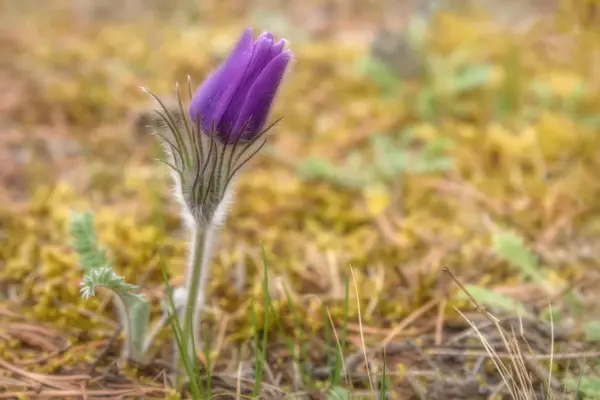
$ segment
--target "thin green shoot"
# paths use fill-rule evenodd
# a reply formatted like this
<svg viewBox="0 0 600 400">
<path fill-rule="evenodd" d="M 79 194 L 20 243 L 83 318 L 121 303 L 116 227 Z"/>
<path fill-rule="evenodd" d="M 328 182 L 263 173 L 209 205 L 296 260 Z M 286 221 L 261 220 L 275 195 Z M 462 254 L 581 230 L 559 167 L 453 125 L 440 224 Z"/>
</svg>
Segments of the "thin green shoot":
<svg viewBox="0 0 600 400">
<path fill-rule="evenodd" d="M 208 331 L 205 326 L 204 333 L 204 351 L 206 366 L 205 364 L 206 374 L 206 393 L 208 398 L 212 397 L 212 376 L 211 353 L 211 344 L 209 335 Z"/>
<path fill-rule="evenodd" d="M 332 344 L 332 335 L 327 313 L 326 305 L 322 303 L 322 314 L 323 318 L 324 332 L 326 347 L 325 355 L 326 357 L 326 364 L 331 373 L 329 377 L 331 381 L 333 381 L 332 377 L 332 373 L 331 366 L 333 359 L 333 354 L 337 353 L 337 352 Z"/>
<path fill-rule="evenodd" d="M 261 362 L 259 363 L 260 367 L 260 374 L 257 374 L 257 379 L 255 383 L 255 389 L 258 382 L 258 388 L 260 391 L 260 383 L 261 383 L 264 366 L 266 362 L 266 355 L 268 338 L 269 324 L 269 310 L 272 306 L 269 294 L 268 269 L 264 247 L 265 246 L 261 246 L 261 251 L 263 262 L 263 283 L 262 290 L 263 288 L 264 306 L 264 319 L 262 343 L 260 352 Z"/>
<path fill-rule="evenodd" d="M 267 293 L 267 296 L 269 296 L 269 302 L 271 305 L 270 310 L 276 324 L 282 336 L 294 363 L 300 368 L 301 368 L 300 360 L 299 360 L 294 347 L 294 341 L 286 333 L 282 321 L 275 308 L 272 304 L 272 299 L 270 298 L 270 294 Z M 304 371 L 301 371 L 302 384 L 305 382 Z"/>
<path fill-rule="evenodd" d="M 340 340 L 340 350 L 336 351 L 336 355 L 333 373 L 332 376 L 332 386 L 338 386 L 341 380 L 341 374 L 343 367 L 344 360 L 343 353 L 345 349 L 348 323 L 349 305 L 349 276 L 346 276 L 345 285 L 344 313 L 344 318 L 342 326 L 342 330 Z"/>
<path fill-rule="evenodd" d="M 387 355 L 384 347 L 383 354 L 383 365 L 382 369 L 383 369 L 380 382 L 380 389 L 379 400 L 386 400 L 387 398 L 387 379 L 386 375 L 387 359 Z"/>
<path fill-rule="evenodd" d="M 298 337 L 299 344 L 300 348 L 300 354 L 298 362 L 301 371 L 301 375 L 305 384 L 312 386 L 312 378 L 310 374 L 306 372 L 305 364 L 300 364 L 301 359 L 305 363 L 309 362 L 307 342 L 305 338 L 305 333 L 303 327 L 302 321 L 297 311 L 293 302 L 289 291 L 284 284 L 284 290 L 288 301 L 288 305 L 296 326 Z"/>
<path fill-rule="evenodd" d="M 201 390 L 198 384 L 194 368 L 189 359 L 188 354 L 187 345 L 183 339 L 182 328 L 175 309 L 175 303 L 173 297 L 173 290 L 169 283 L 169 282 L 164 261 L 161 256 L 160 261 L 160 265 L 163 279 L 167 289 L 167 297 L 169 302 L 169 306 L 167 311 L 171 328 L 178 350 L 180 357 L 183 357 L 185 370 L 189 380 L 189 386 L 194 400 L 201 400 Z M 180 374 L 182 371 L 175 371 L 176 374 Z"/>
<path fill-rule="evenodd" d="M 255 370 L 254 383 L 252 395 L 253 398 L 258 398 L 258 394 L 260 393 L 262 374 L 262 357 L 260 353 L 259 346 L 259 331 L 256 311 L 255 306 L 253 299 L 251 299 L 250 306 L 251 309 L 250 312 L 251 323 L 254 329 L 254 362 Z"/>
<path fill-rule="evenodd" d="M 351 266 L 350 271 L 352 276 L 354 289 L 355 291 L 357 307 L 357 311 L 359 328 L 360 338 L 362 350 L 365 362 L 365 367 L 368 379 L 370 391 L 375 397 L 375 392 L 373 384 L 373 378 L 370 371 L 369 362 L 363 328 L 362 319 L 360 300 L 358 285 L 355 274 L 354 275 L 354 270 Z"/>
</svg>

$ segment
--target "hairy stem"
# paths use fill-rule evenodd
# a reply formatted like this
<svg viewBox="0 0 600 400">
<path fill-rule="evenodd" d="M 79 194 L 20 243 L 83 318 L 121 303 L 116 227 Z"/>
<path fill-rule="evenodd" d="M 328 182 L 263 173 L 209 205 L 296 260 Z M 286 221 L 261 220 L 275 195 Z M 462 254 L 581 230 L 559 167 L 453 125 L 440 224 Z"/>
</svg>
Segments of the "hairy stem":
<svg viewBox="0 0 600 400">
<path fill-rule="evenodd" d="M 201 328 L 201 312 L 205 304 L 205 298 L 207 283 L 211 273 L 211 267 L 212 251 L 215 247 L 218 236 L 220 224 L 224 221 L 227 211 L 227 206 L 232 196 L 232 192 L 228 191 L 221 200 L 209 224 L 205 225 L 195 220 L 192 231 L 192 238 L 188 267 L 186 274 L 185 306 L 177 312 L 179 321 L 183 321 L 182 336 L 183 347 L 187 350 L 187 355 L 180 354 L 176 344 L 175 365 L 178 371 L 175 383 L 180 388 L 185 378 L 181 374 L 185 365 L 182 357 L 186 355 L 193 366 L 196 355 L 196 347 L 202 343 Z"/>
<path fill-rule="evenodd" d="M 182 343 L 188 354 L 180 354 L 176 345 L 175 352 L 175 363 L 177 371 L 176 384 L 178 387 L 182 386 L 185 379 L 181 374 L 184 369 L 185 361 L 182 357 L 187 357 L 191 364 L 194 365 L 196 355 L 195 348 L 195 343 L 191 340 L 197 336 L 195 332 L 199 322 L 199 311 L 196 304 L 204 302 L 199 297 L 201 294 L 200 289 L 204 274 L 203 265 L 206 229 L 197 223 L 193 230 L 193 239 L 191 244 L 189 261 L 186 276 L 186 297 L 185 306 L 180 310 L 178 319 L 183 326 L 182 331 Z"/>
<path fill-rule="evenodd" d="M 201 294 L 201 283 L 203 279 L 204 271 L 204 261 L 206 231 L 204 227 L 197 226 L 194 233 L 193 246 L 191 250 L 191 257 L 187 272 L 186 287 L 187 297 L 185 306 L 183 310 L 183 333 L 185 342 L 189 357 L 195 355 L 195 350 L 192 345 L 191 339 L 198 324 L 199 309 L 197 307 L 197 303 L 203 303 L 203 300 L 199 298 Z"/>
<path fill-rule="evenodd" d="M 195 324 L 193 326 L 194 343 L 197 345 L 201 342 L 201 334 L 202 330 L 200 324 L 200 315 L 205 303 L 206 288 L 209 277 L 211 273 L 211 266 L 212 250 L 215 246 L 217 238 L 218 230 L 212 223 L 206 232 L 204 239 L 204 247 L 199 288 L 195 306 L 195 314 L 193 318 Z"/>
<path fill-rule="evenodd" d="M 113 293 L 112 296 L 113 305 L 118 315 L 118 318 L 122 326 L 121 327 L 124 333 L 124 338 L 121 350 L 121 360 L 126 361 L 132 356 L 131 349 L 131 342 L 130 331 L 131 333 L 130 321 L 127 309 L 125 304 L 121 298 L 117 294 Z"/>
</svg>

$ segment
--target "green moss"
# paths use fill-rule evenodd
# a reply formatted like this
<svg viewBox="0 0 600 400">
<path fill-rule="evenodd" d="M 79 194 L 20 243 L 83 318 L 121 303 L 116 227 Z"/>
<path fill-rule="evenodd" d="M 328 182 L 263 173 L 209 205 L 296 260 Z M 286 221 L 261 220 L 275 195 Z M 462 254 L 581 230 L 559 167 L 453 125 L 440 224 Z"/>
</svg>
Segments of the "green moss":
<svg viewBox="0 0 600 400">
<path fill-rule="evenodd" d="M 538 24 L 527 36 L 500 30 L 479 17 L 444 13 L 435 18 L 426 48 L 431 59 L 449 60 L 392 96 L 354 66 L 368 55 L 368 46 L 330 42 L 292 43 L 297 62 L 273 113 L 286 116 L 272 142 L 275 154 L 290 162 L 314 155 L 333 163 L 343 163 L 350 150 L 364 151 L 365 137 L 411 128 L 415 148 L 443 139 L 453 142 L 446 152 L 456 163 L 445 174 L 399 174 L 398 179 L 383 186 L 347 189 L 326 180 L 302 180 L 292 165 L 265 156 L 243 177 L 215 261 L 206 320 L 215 330 L 225 313 L 229 320 L 225 336 L 229 344 L 247 341 L 254 333 L 248 317 L 251 298 L 256 306 L 259 327 L 264 318 L 260 245 L 264 245 L 270 267 L 273 305 L 287 334 L 300 336 L 283 287 L 289 289 L 305 333 L 319 334 L 323 329 L 322 303 L 327 305 L 336 324 L 343 320 L 343 281 L 354 267 L 364 325 L 378 327 L 402 320 L 439 293 L 441 267 L 448 267 L 463 279 L 483 285 L 524 282 L 525 277 L 513 273 L 503 261 L 490 258 L 492 224 L 517 230 L 532 243 L 568 221 L 544 246 L 570 254 L 565 259 L 546 252 L 543 267 L 553 271 L 556 286 L 583 274 L 597 259 L 577 255 L 579 243 L 597 248 L 598 219 L 595 213 L 600 197 L 600 135 L 591 122 L 600 105 L 600 78 L 591 66 L 600 49 L 600 36 L 593 27 L 583 28 L 549 50 L 543 39 L 550 34 L 562 34 L 569 15 L 559 15 L 556 24 Z M 130 131 L 129 113 L 146 102 L 136 87 L 144 84 L 159 93 L 167 93 L 176 79 L 183 81 L 188 72 L 199 82 L 235 38 L 237 25 L 213 27 L 174 26 L 150 22 L 81 29 L 71 26 L 57 32 L 55 26 L 43 24 L 36 33 L 24 26 L 22 46 L 29 48 L 16 59 L 28 88 L 19 114 L 23 124 L 46 122 L 49 115 L 61 114 L 79 141 L 96 154 L 78 160 L 79 165 L 90 170 L 89 192 L 56 181 L 37 189 L 22 208 L 0 205 L 2 227 L 0 288 L 13 287 L 26 317 L 66 330 L 68 336 L 80 330 L 103 338 L 108 330 L 105 318 L 114 318 L 104 296 L 82 301 L 78 293 L 81 274 L 67 238 L 68 210 L 93 208 L 100 242 L 107 248 L 119 273 L 132 283 L 143 279 L 143 288 L 157 307 L 164 290 L 158 260 L 162 256 L 172 281 L 180 283 L 188 252 L 164 168 L 149 160 L 156 155 L 151 141 Z M 478 86 L 457 94 L 451 85 L 459 72 L 475 64 L 489 66 L 490 78 Z M 68 354 L 32 370 L 50 372 L 64 364 L 89 363 L 98 349 Z M 0 343 L 7 360 L 26 353 L 19 342 Z M 433 118 L 425 120 L 415 103 L 430 96 Z M 348 319 L 357 321 L 358 309 L 352 280 Z M 96 136 L 89 133 L 94 124 L 116 132 Z M 464 310 L 470 303 L 452 299 L 450 303 Z M 124 374 L 135 379 L 140 371 L 125 369 Z M 273 339 L 280 336 L 271 317 Z M 514 56 L 518 68 L 506 60 Z M 451 310 L 448 319 L 460 318 Z M 236 281 L 240 269 L 244 282 Z"/>
</svg>

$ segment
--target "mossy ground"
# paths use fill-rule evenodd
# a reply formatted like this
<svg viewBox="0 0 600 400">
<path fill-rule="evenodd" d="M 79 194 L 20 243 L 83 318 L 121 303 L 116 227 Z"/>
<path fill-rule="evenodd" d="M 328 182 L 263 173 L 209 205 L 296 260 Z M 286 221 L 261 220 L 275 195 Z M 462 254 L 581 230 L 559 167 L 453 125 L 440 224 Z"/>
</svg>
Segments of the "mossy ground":
<svg viewBox="0 0 600 400">
<path fill-rule="evenodd" d="M 248 316 L 252 299 L 261 325 L 263 316 L 261 244 L 269 265 L 270 295 L 288 336 L 307 349 L 313 383 L 300 382 L 278 328 L 272 321 L 264 397 L 281 398 L 289 394 L 322 399 L 328 376 L 327 309 L 339 330 L 344 312 L 345 282 L 349 278 L 348 375 L 358 393 L 370 393 L 361 347 L 367 346 L 371 375 L 381 373 L 383 351 L 387 354 L 388 390 L 392 398 L 487 398 L 495 389 L 502 396 L 501 380 L 455 307 L 480 320 L 471 303 L 457 296 L 458 287 L 442 269 L 447 268 L 463 283 L 491 289 L 522 304 L 533 317 L 519 323 L 510 312 L 496 314 L 522 330 L 536 354 L 554 353 L 553 390 L 561 394 L 568 379 L 576 380 L 580 371 L 593 377 L 595 365 L 576 353 L 594 350 L 598 343 L 584 340 L 585 323 L 600 319 L 600 302 L 595 290 L 600 281 L 600 38 L 597 3 L 573 2 L 555 17 L 535 20 L 529 29 L 516 31 L 476 13 L 442 11 L 434 17 L 423 48 L 433 66 L 402 82 L 360 68 L 371 58 L 369 40 L 381 20 L 380 4 L 323 5 L 317 2 L 259 3 L 252 9 L 240 8 L 239 2 L 203 2 L 200 8 L 187 4 L 175 12 L 161 2 L 140 8 L 133 1 L 122 7 L 108 3 L 101 17 L 90 15 L 92 1 L 39 6 L 26 2 L 3 6 L 0 71 L 0 189 L 0 398 L 81 398 L 85 395 L 112 398 L 177 398 L 165 382 L 170 349 L 168 328 L 162 334 L 155 361 L 148 367 L 116 366 L 118 346 L 110 340 L 117 326 L 106 295 L 83 301 L 78 294 L 81 272 L 68 238 L 68 210 L 94 210 L 99 237 L 128 281 L 140 284 L 157 309 L 164 292 L 159 259 L 164 259 L 173 285 L 181 284 L 187 249 L 165 167 L 152 159 L 161 154 L 153 138 L 139 124 L 148 102 L 138 85 L 169 97 L 176 80 L 184 83 L 188 73 L 197 83 L 217 64 L 245 25 L 288 37 L 296 59 L 273 113 L 283 117 L 269 148 L 243 177 L 217 253 L 205 318 L 212 345 L 214 387 L 235 394 L 239 365 L 245 388 L 252 381 L 253 327 Z M 310 157 L 341 166 L 354 150 L 371 160 L 370 139 L 384 136 L 411 158 L 426 146 L 449 142 L 440 152 L 452 162 L 437 172 L 392 171 L 382 179 L 353 182 L 352 177 L 308 174 L 304 161 Z M 516 232 L 540 259 L 535 267 L 545 281 L 535 281 L 493 250 L 499 230 Z M 456 88 L 459 74 L 477 65 L 486 73 L 464 88 Z M 529 366 L 535 381 L 542 381 L 549 366 L 544 358 Z M 553 304 L 554 349 L 548 329 L 547 304 Z M 410 142 L 399 142 L 398 133 L 410 128 Z M 397 73 L 408 55 L 387 68 Z M 506 351 L 488 331 L 499 352 Z"/>
</svg>

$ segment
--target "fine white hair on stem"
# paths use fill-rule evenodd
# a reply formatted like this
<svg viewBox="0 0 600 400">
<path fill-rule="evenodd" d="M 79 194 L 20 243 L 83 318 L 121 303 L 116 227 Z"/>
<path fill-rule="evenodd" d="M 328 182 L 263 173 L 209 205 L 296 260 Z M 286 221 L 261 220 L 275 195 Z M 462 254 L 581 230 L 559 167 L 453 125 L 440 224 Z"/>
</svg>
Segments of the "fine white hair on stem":
<svg viewBox="0 0 600 400">
<path fill-rule="evenodd" d="M 213 224 L 207 229 L 204 243 L 204 247 L 202 256 L 201 265 L 202 274 L 201 274 L 198 292 L 195 302 L 195 313 L 193 316 L 193 325 L 194 343 L 198 346 L 202 341 L 200 321 L 201 312 L 205 306 L 206 293 L 208 278 L 211 274 L 211 270 L 213 251 L 216 247 L 218 243 L 219 226 Z"/>
</svg>

